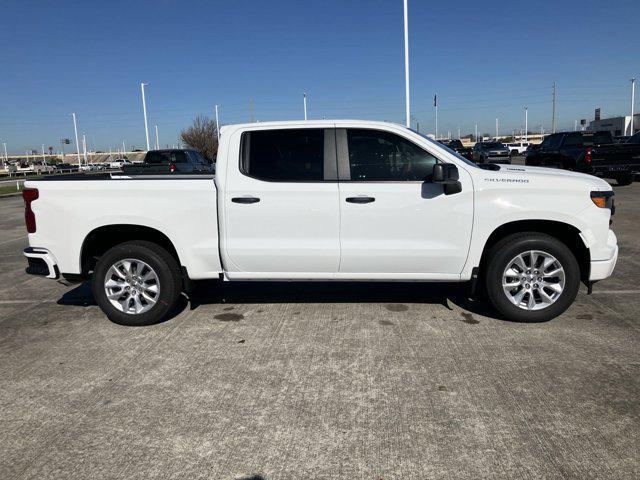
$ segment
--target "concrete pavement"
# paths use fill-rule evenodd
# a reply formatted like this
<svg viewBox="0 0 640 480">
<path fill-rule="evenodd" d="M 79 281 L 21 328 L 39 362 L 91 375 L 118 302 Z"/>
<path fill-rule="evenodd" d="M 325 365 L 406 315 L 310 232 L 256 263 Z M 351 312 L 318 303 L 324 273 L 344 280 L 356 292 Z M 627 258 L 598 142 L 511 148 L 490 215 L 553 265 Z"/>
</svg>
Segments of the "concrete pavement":
<svg viewBox="0 0 640 480">
<path fill-rule="evenodd" d="M 467 301 L 463 287 L 453 285 L 336 283 L 332 284 L 261 283 L 225 285 L 212 282 L 201 285 L 194 300 L 171 320 L 153 327 L 129 328 L 111 324 L 94 304 L 88 286 L 72 287 L 25 275 L 21 250 L 26 245 L 21 198 L 0 199 L 0 475 L 1 479 L 90 478 L 118 479 L 319 478 L 407 479 L 411 478 L 634 479 L 640 477 L 640 381 L 639 284 L 640 184 L 615 189 L 618 211 L 614 224 L 622 248 L 615 276 L 596 285 L 593 296 L 581 292 L 575 305 L 561 317 L 542 324 L 519 324 L 500 320 L 485 305 Z"/>
</svg>

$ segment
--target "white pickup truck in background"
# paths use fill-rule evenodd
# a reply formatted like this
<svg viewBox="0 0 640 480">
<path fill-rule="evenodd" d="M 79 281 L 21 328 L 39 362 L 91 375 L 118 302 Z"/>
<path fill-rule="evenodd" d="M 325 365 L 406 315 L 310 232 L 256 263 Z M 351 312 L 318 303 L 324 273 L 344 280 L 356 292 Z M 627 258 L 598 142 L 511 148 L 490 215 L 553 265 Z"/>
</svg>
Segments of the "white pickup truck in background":
<svg viewBox="0 0 640 480">
<path fill-rule="evenodd" d="M 370 121 L 328 120 L 231 125 L 222 128 L 215 175 L 137 176 L 102 174 L 55 177 L 25 182 L 25 213 L 30 245 L 25 251 L 31 273 L 76 280 L 91 278 L 94 298 L 110 319 L 120 324 L 139 325 L 161 321 L 173 309 L 186 280 L 219 279 L 226 281 L 269 280 L 348 280 L 481 282 L 490 301 L 503 316 L 517 321 L 541 321 L 555 317 L 571 306 L 582 280 L 589 285 L 612 274 L 618 255 L 616 235 L 609 228 L 613 207 L 612 189 L 603 179 L 572 172 L 530 167 L 486 165 L 481 168 L 433 140 L 400 125 Z"/>
</svg>

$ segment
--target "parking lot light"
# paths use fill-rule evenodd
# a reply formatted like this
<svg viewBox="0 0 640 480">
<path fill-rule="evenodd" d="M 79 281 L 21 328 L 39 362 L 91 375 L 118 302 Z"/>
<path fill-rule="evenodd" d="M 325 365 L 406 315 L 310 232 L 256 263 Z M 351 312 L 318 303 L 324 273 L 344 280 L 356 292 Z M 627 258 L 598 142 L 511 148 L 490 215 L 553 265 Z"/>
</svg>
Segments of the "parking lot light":
<svg viewBox="0 0 640 480">
<path fill-rule="evenodd" d="M 634 114 L 635 92 L 635 81 L 636 79 L 637 78 L 633 77 L 630 79 L 631 83 L 631 112 L 630 131 L 630 135 L 634 135 Z"/>
<path fill-rule="evenodd" d="M 308 118 L 307 115 L 307 96 L 306 92 L 307 91 L 303 92 L 303 102 L 304 118 L 305 122 Z"/>
<path fill-rule="evenodd" d="M 78 166 L 80 166 L 81 165 L 80 150 L 78 138 L 77 126 L 76 119 L 76 115 L 74 111 L 72 114 L 74 126 L 75 139 L 76 143 L 77 156 Z"/>
<path fill-rule="evenodd" d="M 218 105 L 216 104 L 214 110 L 215 108 L 215 112 L 216 130 L 218 143 L 219 143 L 220 135 L 220 128 L 218 110 Z"/>
<path fill-rule="evenodd" d="M 145 89 L 144 87 L 150 85 L 147 83 L 141 83 L 141 88 L 142 102 L 144 118 L 145 129 L 146 141 L 147 151 L 150 150 L 149 134 L 148 129 L 148 125 L 145 94 Z"/>
<path fill-rule="evenodd" d="M 406 126 L 410 128 L 410 100 L 409 77 L 409 55 L 408 32 L 408 0 L 404 0 L 404 40 L 405 72 L 405 97 L 406 119 Z M 437 138 L 437 131 L 436 136 Z"/>
</svg>

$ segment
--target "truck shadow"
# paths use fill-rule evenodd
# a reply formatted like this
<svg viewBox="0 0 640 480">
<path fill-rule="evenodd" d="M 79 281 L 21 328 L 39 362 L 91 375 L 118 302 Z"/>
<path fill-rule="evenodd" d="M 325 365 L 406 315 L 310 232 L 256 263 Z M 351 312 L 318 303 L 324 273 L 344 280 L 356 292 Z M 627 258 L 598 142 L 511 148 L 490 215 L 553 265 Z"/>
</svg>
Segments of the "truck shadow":
<svg viewBox="0 0 640 480">
<path fill-rule="evenodd" d="M 179 314 L 186 309 L 195 310 L 202 305 L 306 303 L 373 303 L 396 304 L 428 304 L 439 305 L 451 311 L 454 305 L 471 313 L 497 319 L 503 319 L 484 301 L 469 298 L 469 285 L 462 283 L 382 282 L 224 282 L 212 280 L 195 282 L 193 290 L 185 297 L 181 298 L 174 312 L 167 320 Z M 98 306 L 93 298 L 89 282 L 84 282 L 64 294 L 58 301 L 58 305 L 67 305 L 89 307 Z"/>
</svg>

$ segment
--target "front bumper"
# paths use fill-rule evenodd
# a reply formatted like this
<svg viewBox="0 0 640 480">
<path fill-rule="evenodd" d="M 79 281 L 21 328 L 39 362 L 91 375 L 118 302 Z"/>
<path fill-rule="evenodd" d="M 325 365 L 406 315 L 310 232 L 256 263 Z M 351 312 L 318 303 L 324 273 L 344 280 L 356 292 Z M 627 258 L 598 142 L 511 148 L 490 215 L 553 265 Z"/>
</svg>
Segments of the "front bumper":
<svg viewBox="0 0 640 480">
<path fill-rule="evenodd" d="M 57 265 L 57 261 L 51 252 L 46 249 L 42 248 L 28 247 L 23 251 L 23 255 L 28 259 L 28 266 L 25 270 L 27 274 L 42 276 L 53 279 L 57 279 L 61 276 Z"/>
<path fill-rule="evenodd" d="M 597 281 L 610 277 L 615 267 L 618 257 L 618 251 L 617 238 L 615 234 L 611 229 L 608 233 L 606 248 L 610 251 L 610 257 L 604 260 L 592 261 L 590 263 L 590 270 L 589 281 Z"/>
</svg>

